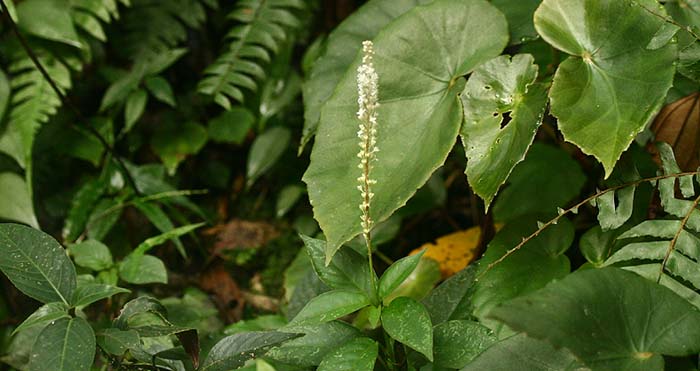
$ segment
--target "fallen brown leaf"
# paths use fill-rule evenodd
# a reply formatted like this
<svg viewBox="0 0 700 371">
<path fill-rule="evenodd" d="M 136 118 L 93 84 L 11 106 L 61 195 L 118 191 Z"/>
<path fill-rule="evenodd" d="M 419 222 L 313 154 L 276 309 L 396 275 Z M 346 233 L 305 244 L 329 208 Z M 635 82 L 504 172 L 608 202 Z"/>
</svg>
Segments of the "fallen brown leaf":
<svg viewBox="0 0 700 371">
<path fill-rule="evenodd" d="M 684 171 L 695 171 L 700 165 L 700 93 L 694 93 L 670 104 L 664 107 L 658 115 L 652 125 L 651 130 L 655 135 L 657 141 L 665 142 L 671 145 L 674 151 L 679 167 Z M 649 150 L 654 156 L 656 161 L 659 162 L 658 153 L 654 145 L 650 145 Z"/>
<path fill-rule="evenodd" d="M 241 319 L 243 308 L 245 303 L 245 299 L 237 284 L 225 268 L 222 263 L 217 263 L 205 271 L 200 275 L 199 283 L 200 287 L 205 291 L 213 295 L 213 301 L 227 323 L 232 323 Z"/>
<path fill-rule="evenodd" d="M 273 225 L 263 222 L 255 222 L 235 219 L 225 224 L 216 226 L 205 231 L 205 234 L 217 236 L 214 245 L 213 254 L 221 257 L 223 252 L 231 250 L 252 249 L 261 247 L 265 245 L 271 240 L 278 237 L 279 233 Z"/>
</svg>

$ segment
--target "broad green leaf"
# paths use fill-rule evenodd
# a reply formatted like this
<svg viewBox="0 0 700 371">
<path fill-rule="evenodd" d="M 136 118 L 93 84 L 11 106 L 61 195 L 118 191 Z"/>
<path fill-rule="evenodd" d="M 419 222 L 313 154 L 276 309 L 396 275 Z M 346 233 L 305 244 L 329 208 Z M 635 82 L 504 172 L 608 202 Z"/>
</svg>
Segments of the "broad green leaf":
<svg viewBox="0 0 700 371">
<path fill-rule="evenodd" d="M 171 86 L 167 80 L 160 76 L 153 76 L 145 79 L 144 83 L 149 92 L 153 97 L 162 102 L 174 107 L 176 106 L 175 98 Z"/>
<path fill-rule="evenodd" d="M 300 333 L 305 336 L 289 341 L 267 353 L 265 357 L 279 362 L 300 367 L 305 367 L 318 366 L 326 355 L 355 338 L 361 335 L 360 331 L 348 324 L 340 321 L 332 321 L 320 325 L 295 327 L 285 331 L 292 333 Z"/>
<path fill-rule="evenodd" d="M 95 271 L 101 271 L 110 268 L 113 264 L 113 259 L 109 248 L 99 241 L 90 239 L 69 247 L 70 254 L 77 265 Z"/>
<path fill-rule="evenodd" d="M 69 319 L 65 318 L 54 321 L 43 329 L 33 346 L 28 367 L 28 371 L 45 371 L 49 369 L 53 371 L 89 371 L 94 361 L 96 342 L 94 333 L 91 327 L 83 318 L 78 317 Z"/>
<path fill-rule="evenodd" d="M 493 207 L 494 217 L 499 222 L 517 221 L 525 215 L 535 213 L 555 216 L 558 207 L 562 207 L 579 195 L 586 181 L 586 177 L 580 166 L 568 153 L 561 149 L 535 142 L 531 147 L 524 161 L 517 165 L 508 179 L 509 186 L 502 190 Z"/>
<path fill-rule="evenodd" d="M 543 289 L 523 297 L 517 298 L 493 310 L 490 315 L 517 331 L 522 331 L 535 338 L 546 340 L 556 347 L 564 347 L 570 350 L 588 366 L 596 370 L 663 370 L 664 362 L 662 355 L 683 356 L 697 353 L 700 349 L 700 311 L 670 290 L 633 273 L 615 268 L 604 268 L 579 271 L 549 285 Z"/>
<path fill-rule="evenodd" d="M 538 72 L 533 56 L 526 54 L 519 54 L 514 56 L 499 56 L 479 66 L 471 75 L 461 96 L 464 111 L 465 121 L 460 132 L 468 161 L 466 170 L 467 178 L 472 188 L 484 201 L 487 209 L 500 187 L 506 180 L 517 163 L 523 160 L 542 121 L 547 98 L 544 86 L 535 82 Z M 506 113 L 511 119 L 504 123 Z"/>
<path fill-rule="evenodd" d="M 542 371 L 583 371 L 588 369 L 583 367 L 572 353 L 563 348 L 556 349 L 546 342 L 528 337 L 524 334 L 519 334 L 498 342 L 487 349 L 465 367 L 460 370 L 465 371 L 499 370 Z"/>
<path fill-rule="evenodd" d="M 291 139 L 291 131 L 284 127 L 273 127 L 257 137 L 251 146 L 248 156 L 247 167 L 246 171 L 247 185 L 250 186 L 262 175 L 268 171 L 281 157 L 281 156 L 287 148 Z"/>
<path fill-rule="evenodd" d="M 463 320 L 448 321 L 434 327 L 433 331 L 434 341 L 434 365 L 442 367 L 460 369 L 485 350 L 494 343 L 496 342 L 496 337 L 489 329 L 475 322 Z"/>
<path fill-rule="evenodd" d="M 382 275 L 379 281 L 378 290 L 379 297 L 383 299 L 387 297 L 405 281 L 416 268 L 421 258 L 425 252 L 423 249 L 420 253 L 402 258 L 391 265 L 387 269 Z"/>
<path fill-rule="evenodd" d="M 551 113 L 559 120 L 558 126 L 567 141 L 574 143 L 586 153 L 594 156 L 604 165 L 606 177 L 610 175 L 618 159 L 659 109 L 667 92 L 671 86 L 675 69 L 676 45 L 671 43 L 654 50 L 645 48 L 664 24 L 663 18 L 650 13 L 648 8 L 660 13 L 666 13 L 652 0 L 544 0 L 535 13 L 535 26 L 538 32 L 548 43 L 572 56 L 559 65 L 550 92 Z"/>
<path fill-rule="evenodd" d="M 0 219 L 14 221 L 24 223 L 38 229 L 39 225 L 34 212 L 32 199 L 30 194 L 28 186 L 22 177 L 12 172 L 2 172 L 0 175 Z"/>
<path fill-rule="evenodd" d="M 167 271 L 162 260 L 154 256 L 146 254 L 140 255 L 128 255 L 119 265 L 119 277 L 123 280 L 129 283 L 136 284 L 163 283 L 167 283 Z"/>
<path fill-rule="evenodd" d="M 602 265 L 605 261 L 614 251 L 615 239 L 619 235 L 619 231 L 615 230 L 603 231 L 598 224 L 584 233 L 581 237 L 579 245 L 581 252 L 588 262 L 598 267 Z"/>
<path fill-rule="evenodd" d="M 510 45 L 519 44 L 538 38 L 533 22 L 533 14 L 542 0 L 520 0 L 516 1 L 508 0 L 491 0 L 492 4 L 502 11 L 506 17 L 508 22 L 510 33 Z"/>
<path fill-rule="evenodd" d="M 202 149 L 206 142 L 208 137 L 207 130 L 202 126 L 196 123 L 188 122 L 189 123 L 172 124 L 166 125 L 155 133 L 155 135 L 151 140 L 151 146 L 156 154 L 160 157 L 167 169 L 169 174 L 174 174 L 178 166 L 186 157 L 197 153 Z"/>
<path fill-rule="evenodd" d="M 400 342 L 424 355 L 429 361 L 433 362 L 433 330 L 430 317 L 424 306 L 420 303 L 412 299 L 405 297 L 400 297 L 395 299 L 387 306 L 383 310 L 381 315 L 382 327 L 392 338 Z"/>
<path fill-rule="evenodd" d="M 74 307 L 83 307 L 91 304 L 97 301 L 108 298 L 120 293 L 128 293 L 131 291 L 126 289 L 109 285 L 98 283 L 90 283 L 84 284 L 78 286 L 75 291 L 71 302 Z"/>
<path fill-rule="evenodd" d="M 420 259 L 416 267 L 391 294 L 383 298 L 383 302 L 387 304 L 397 297 L 405 296 L 417 300 L 422 300 L 429 294 L 442 279 L 442 274 L 440 270 L 440 265 L 437 261 L 427 258 L 425 259 Z"/>
<path fill-rule="evenodd" d="M 58 301 L 69 304 L 76 286 L 76 273 L 73 265 L 62 246 L 48 234 L 26 226 L 17 224 L 0 224 L 0 269 L 18 289 L 26 295 L 44 303 L 56 302 Z"/>
<path fill-rule="evenodd" d="M 471 311 L 468 313 L 460 313 L 459 310 L 470 305 L 470 296 L 467 292 L 473 287 L 476 270 L 476 265 L 469 265 L 464 269 L 446 280 L 429 294 L 422 302 L 430 315 L 433 325 L 438 325 L 446 321 L 453 319 L 464 319 L 471 315 Z"/>
<path fill-rule="evenodd" d="M 370 304 L 370 302 L 366 295 L 362 293 L 344 290 L 333 290 L 319 295 L 311 300 L 290 322 L 290 326 L 315 325 L 334 320 L 341 317 L 352 313 Z"/>
<path fill-rule="evenodd" d="M 364 40 L 372 40 L 380 30 L 407 11 L 418 5 L 428 3 L 433 0 L 371 0 L 353 13 L 331 32 L 326 42 L 326 50 L 314 63 L 309 78 L 303 86 L 304 108 L 304 124 L 303 135 L 299 151 L 300 153 L 306 144 L 316 132 L 321 114 L 321 109 L 325 103 L 331 96 L 334 90 L 352 63 Z"/>
<path fill-rule="evenodd" d="M 501 53 L 508 40 L 506 18 L 487 1 L 438 0 L 428 5 L 416 7 L 385 27 L 374 39 L 374 62 L 379 78 L 379 99 L 377 135 L 379 153 L 370 177 L 378 182 L 371 188 L 374 195 L 370 215 L 377 223 L 385 220 L 407 201 L 443 163 L 454 144 L 463 116 L 457 95 L 461 88 L 461 77 L 483 62 Z M 309 167 L 304 175 L 315 217 L 328 240 L 326 255 L 328 261 L 341 245 L 361 233 L 359 204 L 361 197 L 357 189 L 358 165 L 358 137 L 356 69 L 362 60 L 358 55 L 340 82 L 333 95 L 324 106 Z"/>
<path fill-rule="evenodd" d="M 132 317 L 142 313 L 152 313 L 163 319 L 165 319 L 167 315 L 167 309 L 156 299 L 149 296 L 141 296 L 126 303 L 122 308 L 118 316 L 114 321 L 114 326 L 122 330 L 127 330 L 129 327 L 129 322 Z"/>
<path fill-rule="evenodd" d="M 134 125 L 139 119 L 143 113 L 145 109 L 146 105 L 148 101 L 148 96 L 145 90 L 141 89 L 137 89 L 129 94 L 127 98 L 124 111 L 125 125 L 123 131 L 124 133 L 128 132 L 132 129 Z"/>
<path fill-rule="evenodd" d="M 96 333 L 96 340 L 101 349 L 110 354 L 120 356 L 124 355 L 125 352 L 130 349 L 134 349 L 140 347 L 140 339 L 138 333 L 133 330 L 124 331 L 116 328 L 107 328 Z"/>
<path fill-rule="evenodd" d="M 371 279 L 368 262 L 367 258 L 362 256 L 352 249 L 343 249 L 336 254 L 328 265 L 325 264 L 325 251 L 326 241 L 315 239 L 302 235 L 300 235 L 305 245 L 307 253 L 314 269 L 320 280 L 329 286 L 335 289 L 341 289 L 353 291 L 358 291 L 370 295 L 373 291 L 371 285 Z"/>
<path fill-rule="evenodd" d="M 683 298 L 699 309 L 700 309 L 700 296 L 697 292 L 676 280 L 675 278 L 664 273 L 661 275 L 659 283 Z M 659 273 L 661 270 L 661 263 L 654 263 L 652 264 L 646 264 L 626 266 L 621 268 L 640 275 L 653 282 L 659 280 Z"/>
<path fill-rule="evenodd" d="M 229 110 L 224 111 L 218 116 L 212 119 L 208 123 L 208 134 L 210 139 L 217 142 L 241 144 L 245 139 L 249 131 L 255 122 L 255 117 L 248 109 L 241 107 L 234 107 Z"/>
<path fill-rule="evenodd" d="M 378 344 L 373 340 L 366 337 L 357 337 L 341 347 L 336 349 L 324 357 L 317 370 L 320 371 L 373 371 L 378 353 Z"/>
<path fill-rule="evenodd" d="M 70 11 L 70 5 L 68 1 L 64 0 L 27 0 L 19 3 L 16 8 L 17 15 L 19 19 L 18 27 L 29 34 L 42 38 L 63 43 L 78 48 L 82 48 L 82 44 L 75 30 Z"/>
<path fill-rule="evenodd" d="M 202 371 L 226 371 L 240 367 L 249 359 L 262 355 L 273 346 L 295 338 L 299 336 L 298 334 L 291 334 L 279 332 L 249 332 L 232 335 L 222 339 L 212 348 L 199 370 Z"/>
<path fill-rule="evenodd" d="M 70 318 L 68 312 L 68 308 L 63 302 L 53 302 L 44 305 L 38 309 L 13 330 L 13 335 L 19 332 L 38 325 L 45 325 L 49 322 L 62 318 Z"/>
<path fill-rule="evenodd" d="M 290 210 L 297 202 L 306 191 L 305 187 L 299 185 L 293 184 L 287 186 L 280 191 L 277 198 L 276 205 L 276 217 L 280 218 L 287 214 Z"/>
<path fill-rule="evenodd" d="M 0 120 L 2 120 L 5 114 L 7 108 L 10 101 L 10 97 L 11 91 L 9 81 L 5 73 L 0 69 Z"/>
<path fill-rule="evenodd" d="M 571 222 L 566 219 L 560 220 L 558 224 L 550 226 L 516 252 L 484 274 L 486 267 L 505 254 L 507 250 L 513 248 L 525 238 L 537 229 L 536 221 L 529 217 L 517 222 L 512 222 L 504 227 L 489 244 L 486 251 L 479 264 L 478 275 L 484 275 L 475 284 L 472 297 L 473 315 L 479 319 L 481 323 L 492 329 L 501 337 L 509 331 L 500 323 L 492 320 L 487 316 L 493 308 L 506 301 L 537 290 L 554 280 L 559 279 L 567 275 L 570 270 L 570 263 L 564 252 L 570 247 L 574 238 L 574 229 Z"/>
</svg>

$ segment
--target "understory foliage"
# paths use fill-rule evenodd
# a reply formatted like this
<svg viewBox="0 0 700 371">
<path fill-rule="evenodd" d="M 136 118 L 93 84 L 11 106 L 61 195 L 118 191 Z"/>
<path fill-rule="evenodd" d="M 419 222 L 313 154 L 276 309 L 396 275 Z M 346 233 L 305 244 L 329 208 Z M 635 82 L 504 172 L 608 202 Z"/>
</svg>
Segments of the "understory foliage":
<svg viewBox="0 0 700 371">
<path fill-rule="evenodd" d="M 229 371 L 364 370 L 698 370 L 700 343 L 700 4 L 686 0 L 381 0 L 330 2 L 311 0 L 0 0 L 0 345 L 0 370 L 57 371 L 120 370 Z"/>
</svg>

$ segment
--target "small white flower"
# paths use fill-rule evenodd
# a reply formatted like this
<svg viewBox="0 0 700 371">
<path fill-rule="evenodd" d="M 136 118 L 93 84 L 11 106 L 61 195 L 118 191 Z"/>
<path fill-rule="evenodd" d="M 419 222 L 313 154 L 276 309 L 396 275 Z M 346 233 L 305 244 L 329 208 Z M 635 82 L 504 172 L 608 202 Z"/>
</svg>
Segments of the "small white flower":
<svg viewBox="0 0 700 371">
<path fill-rule="evenodd" d="M 376 184 L 376 180 L 370 178 L 372 163 L 376 159 L 375 155 L 379 150 L 376 144 L 377 109 L 379 105 L 378 98 L 378 76 L 373 65 L 373 43 L 369 41 L 363 41 L 363 55 L 362 63 L 357 70 L 358 98 L 358 107 L 357 116 L 360 122 L 357 134 L 359 141 L 360 150 L 357 155 L 360 160 L 358 167 L 362 171 L 361 176 L 357 178 L 360 185 L 358 186 L 362 199 L 359 207 L 362 212 L 361 223 L 364 235 L 368 236 L 373 226 L 373 222 L 369 215 L 370 209 L 370 202 L 374 195 L 371 191 L 371 185 Z"/>
</svg>

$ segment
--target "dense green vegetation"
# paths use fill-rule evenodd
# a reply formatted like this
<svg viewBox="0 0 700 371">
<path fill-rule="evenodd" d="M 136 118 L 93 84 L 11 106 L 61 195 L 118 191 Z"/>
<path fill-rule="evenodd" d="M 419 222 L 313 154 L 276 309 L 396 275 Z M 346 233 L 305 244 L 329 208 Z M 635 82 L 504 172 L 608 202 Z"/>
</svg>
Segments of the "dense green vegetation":
<svg viewBox="0 0 700 371">
<path fill-rule="evenodd" d="M 689 0 L 387 0 L 352 1 L 277 0 L 0 0 L 0 370 L 59 371 L 118 370 L 206 371 L 381 370 L 698 370 L 700 341 L 700 3 Z"/>
</svg>

